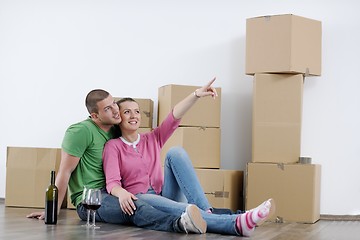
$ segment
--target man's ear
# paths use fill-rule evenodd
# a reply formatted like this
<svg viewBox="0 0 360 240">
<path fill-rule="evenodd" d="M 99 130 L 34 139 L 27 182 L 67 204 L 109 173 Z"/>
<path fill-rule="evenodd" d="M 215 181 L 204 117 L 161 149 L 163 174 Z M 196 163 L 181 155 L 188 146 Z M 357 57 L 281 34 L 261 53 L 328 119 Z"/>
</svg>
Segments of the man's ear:
<svg viewBox="0 0 360 240">
<path fill-rule="evenodd" d="M 90 117 L 94 120 L 98 119 L 98 114 L 93 112 L 93 113 L 90 114 Z"/>
</svg>

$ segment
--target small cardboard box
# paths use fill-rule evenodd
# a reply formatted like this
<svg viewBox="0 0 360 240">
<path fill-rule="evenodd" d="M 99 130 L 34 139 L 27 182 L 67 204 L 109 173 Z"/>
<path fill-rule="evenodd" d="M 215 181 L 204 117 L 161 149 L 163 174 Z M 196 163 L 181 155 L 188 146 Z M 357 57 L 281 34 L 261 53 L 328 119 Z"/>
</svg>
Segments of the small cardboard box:
<svg viewBox="0 0 360 240">
<path fill-rule="evenodd" d="M 67 208 L 70 209 L 76 209 L 76 207 L 71 203 L 70 192 L 68 188 L 67 193 L 67 201 L 66 199 L 67 203 Z"/>
<path fill-rule="evenodd" d="M 6 179 L 5 206 L 22 207 L 41 208 L 45 208 L 45 192 L 50 183 L 50 174 L 51 170 L 55 170 L 57 174 L 59 168 L 61 157 L 61 149 L 57 148 L 41 148 L 19 147 L 7 147 Z"/>
<path fill-rule="evenodd" d="M 138 131 L 140 133 L 146 133 L 151 131 L 153 129 L 151 128 L 139 128 Z"/>
<path fill-rule="evenodd" d="M 163 147 L 161 151 L 161 159 L 164 164 L 166 154 L 169 149 L 174 146 L 180 146 L 184 148 L 187 152 L 195 168 L 220 168 L 220 128 L 213 128 L 191 127 L 178 127 L 173 134 L 168 140 Z"/>
<path fill-rule="evenodd" d="M 202 186 L 206 196 L 211 205 L 216 208 L 228 208 L 234 211 L 239 210 L 243 210 L 243 171 L 232 170 L 216 169 L 194 169 L 199 179 L 201 186 Z"/>
<path fill-rule="evenodd" d="M 205 97 L 198 99 L 196 103 L 192 107 L 184 116 L 181 121 L 180 126 L 191 126 L 212 127 L 216 128 L 220 127 L 221 93 L 221 88 L 215 88 L 219 96 L 214 99 L 210 97 Z M 166 118 L 175 105 L 189 95 L 193 93 L 197 89 L 201 87 L 199 86 L 175 85 L 173 84 L 160 87 L 158 91 L 158 125 Z"/>
<path fill-rule="evenodd" d="M 303 82 L 303 75 L 299 74 L 294 75 L 290 74 L 255 74 L 254 78 L 253 95 L 252 155 L 252 162 L 294 163 L 299 160 L 301 148 L 301 132 L 302 110 Z"/>
<path fill-rule="evenodd" d="M 320 21 L 302 17 L 291 14 L 286 14 L 282 15 L 264 16 L 246 19 L 246 74 L 251 75 L 258 73 L 299 73 L 317 76 L 321 76 L 321 54 L 322 26 Z"/>
<path fill-rule="evenodd" d="M 140 110 L 141 114 L 141 121 L 140 128 L 152 128 L 153 126 L 153 101 L 150 99 L 133 98 L 139 105 Z M 116 102 L 123 98 L 115 97 L 114 96 L 114 101 Z"/>
<path fill-rule="evenodd" d="M 276 212 L 270 219 L 271 221 L 309 223 L 313 223 L 320 219 L 320 191 L 321 169 L 321 165 L 315 164 L 286 164 L 264 163 L 248 163 L 246 173 L 246 209 L 250 209 L 256 207 L 264 201 L 270 198 L 274 199 L 276 206 Z"/>
</svg>

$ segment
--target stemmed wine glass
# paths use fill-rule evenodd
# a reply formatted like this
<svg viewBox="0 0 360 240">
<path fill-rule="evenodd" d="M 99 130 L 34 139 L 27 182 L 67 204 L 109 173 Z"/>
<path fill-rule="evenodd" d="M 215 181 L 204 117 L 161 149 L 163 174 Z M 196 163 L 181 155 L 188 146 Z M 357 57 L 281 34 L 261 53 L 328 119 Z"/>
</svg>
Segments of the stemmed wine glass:
<svg viewBox="0 0 360 240">
<path fill-rule="evenodd" d="M 101 190 L 99 189 L 89 189 L 87 195 L 87 202 L 86 200 L 89 209 L 92 210 L 93 216 L 93 222 L 91 226 L 89 227 L 96 228 L 100 228 L 100 227 L 95 225 L 95 221 L 96 211 L 101 205 Z"/>
<path fill-rule="evenodd" d="M 86 210 L 87 208 L 87 223 L 83 225 L 80 226 L 84 227 L 88 227 L 87 228 L 91 227 L 90 220 L 90 211 L 91 211 L 88 206 L 88 194 L 90 189 L 86 186 L 85 185 L 83 189 L 82 200 L 82 205 Z"/>
</svg>

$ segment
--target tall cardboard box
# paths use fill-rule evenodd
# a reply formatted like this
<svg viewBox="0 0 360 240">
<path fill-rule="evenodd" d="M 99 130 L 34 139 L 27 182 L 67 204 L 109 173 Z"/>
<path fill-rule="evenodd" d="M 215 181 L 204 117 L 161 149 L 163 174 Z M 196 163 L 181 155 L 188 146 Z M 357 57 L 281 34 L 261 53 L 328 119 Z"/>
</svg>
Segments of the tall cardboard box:
<svg viewBox="0 0 360 240">
<path fill-rule="evenodd" d="M 57 148 L 42 148 L 20 147 L 7 147 L 6 178 L 5 206 L 40 208 L 44 208 L 45 204 L 45 192 L 50 183 L 50 174 L 51 170 L 55 170 L 57 174 L 59 168 L 61 157 L 61 149 Z"/>
<path fill-rule="evenodd" d="M 220 128 L 213 128 L 191 127 L 178 127 L 173 134 L 168 140 L 163 147 L 161 151 L 161 158 L 163 163 L 165 159 L 166 154 L 171 147 L 176 146 L 180 146 L 184 148 L 187 152 L 195 168 L 220 168 Z"/>
<path fill-rule="evenodd" d="M 294 75 L 290 74 L 255 74 L 254 78 L 253 93 L 253 107 L 252 152 L 252 162 L 296 163 L 300 157 L 301 145 L 302 100 L 303 92 L 303 75 L 299 74 Z"/>
<path fill-rule="evenodd" d="M 322 26 L 320 21 L 290 14 L 264 16 L 246 19 L 246 74 L 251 75 L 258 73 L 299 73 L 317 76 L 321 76 L 321 54 Z"/>
<path fill-rule="evenodd" d="M 153 126 L 153 102 L 151 99 L 133 98 L 139 105 L 141 116 L 141 121 L 140 128 L 152 128 Z M 123 98 L 118 97 L 114 97 L 114 101 L 118 101 Z"/>
<path fill-rule="evenodd" d="M 210 97 L 206 97 L 198 99 L 196 104 L 185 114 L 181 121 L 180 126 L 191 126 L 212 127 L 216 128 L 220 127 L 221 93 L 221 88 L 215 88 L 219 96 L 214 99 Z M 170 85 L 163 86 L 158 89 L 158 125 L 166 118 L 175 105 L 197 89 L 201 87 L 199 86 L 176 85 L 172 84 Z"/>
<path fill-rule="evenodd" d="M 218 208 L 228 208 L 234 211 L 239 210 L 243 210 L 243 171 L 234 170 L 214 169 L 194 169 L 199 179 L 199 181 L 211 206 Z"/>
<path fill-rule="evenodd" d="M 276 213 L 269 219 L 272 221 L 293 222 L 308 223 L 313 223 L 320 219 L 320 197 L 321 165 L 315 164 L 286 164 L 264 163 L 248 163 L 246 173 L 246 209 L 250 209 L 257 206 L 267 199 L 272 198 L 275 200 L 276 208 Z"/>
</svg>

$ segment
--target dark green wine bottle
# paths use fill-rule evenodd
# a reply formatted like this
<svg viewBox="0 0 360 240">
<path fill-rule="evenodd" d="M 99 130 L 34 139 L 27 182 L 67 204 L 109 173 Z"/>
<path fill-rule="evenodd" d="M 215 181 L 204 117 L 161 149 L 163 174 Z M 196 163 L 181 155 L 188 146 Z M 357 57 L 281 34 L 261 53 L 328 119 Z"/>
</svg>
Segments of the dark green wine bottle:
<svg viewBox="0 0 360 240">
<path fill-rule="evenodd" d="M 58 189 L 55 184 L 55 171 L 51 171 L 51 183 L 47 189 L 46 188 L 45 203 L 45 224 L 57 224 L 58 200 Z"/>
</svg>

